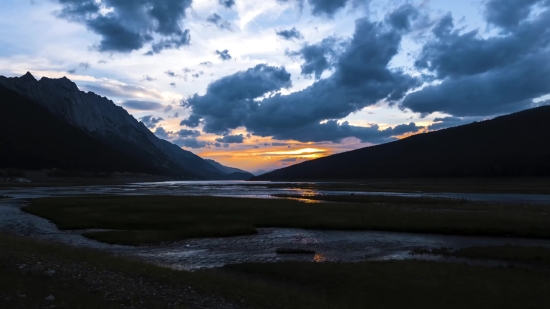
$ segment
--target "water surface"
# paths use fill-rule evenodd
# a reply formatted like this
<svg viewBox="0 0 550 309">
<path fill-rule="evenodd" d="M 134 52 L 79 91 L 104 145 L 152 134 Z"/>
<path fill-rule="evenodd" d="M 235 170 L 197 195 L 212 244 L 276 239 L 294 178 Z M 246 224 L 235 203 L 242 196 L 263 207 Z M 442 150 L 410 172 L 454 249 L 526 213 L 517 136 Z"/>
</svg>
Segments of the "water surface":
<svg viewBox="0 0 550 309">
<path fill-rule="evenodd" d="M 179 269 L 191 270 L 207 267 L 216 267 L 231 263 L 293 261 L 309 261 L 314 262 L 337 261 L 349 262 L 369 260 L 408 259 L 414 258 L 410 253 L 411 249 L 420 248 L 431 249 L 445 247 L 456 249 L 473 246 L 488 246 L 505 245 L 550 247 L 550 240 L 542 240 L 511 238 L 477 237 L 366 231 L 326 231 L 279 228 L 259 229 L 259 234 L 227 238 L 192 239 L 162 246 L 137 247 L 110 245 L 91 240 L 81 236 L 82 231 L 61 231 L 52 223 L 47 220 L 25 213 L 20 210 L 26 203 L 25 199 L 42 197 L 59 196 L 107 194 L 120 195 L 170 195 L 181 196 L 186 195 L 273 198 L 272 194 L 296 194 L 303 195 L 326 194 L 389 195 L 409 197 L 427 196 L 466 199 L 493 202 L 550 203 L 550 195 L 500 194 L 439 193 L 408 193 L 337 191 L 327 191 L 312 189 L 271 188 L 269 182 L 218 181 L 214 182 L 182 182 L 143 183 L 126 185 L 42 188 L 27 188 L 0 190 L 0 195 L 6 195 L 14 198 L 0 201 L 0 230 L 6 230 L 16 234 L 48 239 L 72 245 L 99 249 L 121 254 L 135 256 L 163 265 Z M 316 254 L 275 254 L 276 248 L 297 248 L 314 250 Z"/>
</svg>

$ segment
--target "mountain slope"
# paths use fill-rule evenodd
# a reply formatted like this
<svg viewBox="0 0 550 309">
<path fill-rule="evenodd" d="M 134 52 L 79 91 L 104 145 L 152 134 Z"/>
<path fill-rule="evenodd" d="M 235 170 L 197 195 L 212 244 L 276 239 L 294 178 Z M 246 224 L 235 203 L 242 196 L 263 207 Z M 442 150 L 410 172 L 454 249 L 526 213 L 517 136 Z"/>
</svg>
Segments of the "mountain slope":
<svg viewBox="0 0 550 309">
<path fill-rule="evenodd" d="M 0 114 L 2 119 L 0 123 L 0 168 L 43 169 L 57 168 L 61 169 L 94 172 L 132 172 L 154 174 L 167 172 L 146 164 L 115 150 L 96 140 L 77 128 L 67 124 L 50 114 L 47 110 L 23 97 L 15 92 L 0 86 Z"/>
<path fill-rule="evenodd" d="M 237 168 L 229 167 L 223 165 L 218 162 L 215 161 L 210 159 L 204 159 L 218 170 L 229 177 L 228 179 L 239 180 L 247 180 L 253 177 L 254 175 L 246 171 Z"/>
<path fill-rule="evenodd" d="M 198 156 L 179 147 L 169 142 L 158 138 L 153 133 L 121 107 L 116 105 L 111 101 L 92 92 L 82 92 L 73 82 L 66 78 L 56 79 L 43 78 L 38 82 L 29 72 L 20 78 L 7 78 L 0 75 L 0 85 L 17 92 L 30 100 L 43 107 L 58 118 L 71 125 L 80 129 L 104 144 L 137 160 L 147 162 L 159 169 L 188 178 L 211 179 L 225 179 L 225 175 L 221 173 L 210 164 Z"/>
<path fill-rule="evenodd" d="M 476 176 L 480 177 L 521 176 L 550 176 L 550 105 L 500 117 L 486 121 L 413 136 L 405 139 L 381 145 L 369 147 L 306 162 L 278 170 L 254 178 L 251 180 L 318 180 L 339 179 L 346 180 L 375 178 L 410 177 L 461 177 Z"/>
</svg>

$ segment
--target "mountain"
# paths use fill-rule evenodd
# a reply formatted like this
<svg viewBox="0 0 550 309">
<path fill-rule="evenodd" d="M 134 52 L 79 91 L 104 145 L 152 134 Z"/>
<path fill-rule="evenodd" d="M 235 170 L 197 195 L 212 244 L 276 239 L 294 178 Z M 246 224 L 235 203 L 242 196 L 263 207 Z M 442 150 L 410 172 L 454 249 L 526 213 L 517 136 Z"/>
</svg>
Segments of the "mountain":
<svg viewBox="0 0 550 309">
<path fill-rule="evenodd" d="M 550 106 L 543 106 L 490 120 L 413 136 L 397 141 L 338 154 L 306 162 L 278 170 L 254 178 L 251 180 L 350 180 L 374 178 L 443 177 L 504 177 L 527 176 L 550 176 Z"/>
<path fill-rule="evenodd" d="M 51 114 L 67 124 L 80 130 L 101 143 L 115 151 L 121 153 L 135 161 L 140 162 L 145 166 L 150 166 L 154 170 L 166 175 L 175 175 L 192 179 L 227 179 L 228 176 L 198 156 L 156 136 L 142 123 L 138 121 L 125 110 L 108 99 L 91 92 L 81 92 L 74 83 L 65 77 L 58 79 L 43 78 L 38 81 L 29 73 L 19 78 L 7 78 L 0 75 L 0 85 L 15 92 L 38 105 Z"/>
<path fill-rule="evenodd" d="M 229 167 L 223 165 L 218 162 L 215 161 L 210 159 L 205 159 L 206 161 L 212 165 L 217 169 L 223 173 L 227 175 L 233 174 L 238 175 L 243 175 L 243 180 L 246 180 L 254 176 L 254 175 L 246 171 L 237 168 Z"/>
<path fill-rule="evenodd" d="M 215 161 L 210 159 L 204 159 L 227 177 L 232 180 L 247 180 L 253 177 L 254 175 L 246 171 L 237 168 L 229 167 L 223 165 L 218 162 Z"/>
<path fill-rule="evenodd" d="M 0 122 L 0 168 L 39 169 L 52 169 L 75 170 L 91 172 L 113 172 L 122 171 L 138 173 L 156 174 L 164 172 L 151 165 L 148 165 L 113 149 L 93 138 L 81 130 L 62 121 L 51 114 L 44 108 L 30 101 L 19 94 L 4 87 L 0 86 L 0 114 L 3 118 Z"/>
</svg>

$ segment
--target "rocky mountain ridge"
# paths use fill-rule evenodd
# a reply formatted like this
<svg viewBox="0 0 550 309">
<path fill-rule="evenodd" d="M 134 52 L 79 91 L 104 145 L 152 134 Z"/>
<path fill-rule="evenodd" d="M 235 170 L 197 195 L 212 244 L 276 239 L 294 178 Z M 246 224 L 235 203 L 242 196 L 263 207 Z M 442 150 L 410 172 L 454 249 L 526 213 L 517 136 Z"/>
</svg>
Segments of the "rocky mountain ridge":
<svg viewBox="0 0 550 309">
<path fill-rule="evenodd" d="M 123 108 L 114 104 L 111 100 L 91 92 L 80 91 L 75 83 L 65 77 L 58 79 L 51 79 L 46 77 L 36 80 L 32 74 L 28 72 L 21 77 L 7 78 L 0 75 L 0 85 L 16 92 L 48 110 L 52 114 L 63 121 L 80 129 L 101 142 L 121 152 L 145 162 L 150 163 L 163 173 L 176 175 L 191 179 L 227 179 L 227 173 L 221 171 L 200 157 L 156 136 L 142 123 L 138 121 Z"/>
</svg>

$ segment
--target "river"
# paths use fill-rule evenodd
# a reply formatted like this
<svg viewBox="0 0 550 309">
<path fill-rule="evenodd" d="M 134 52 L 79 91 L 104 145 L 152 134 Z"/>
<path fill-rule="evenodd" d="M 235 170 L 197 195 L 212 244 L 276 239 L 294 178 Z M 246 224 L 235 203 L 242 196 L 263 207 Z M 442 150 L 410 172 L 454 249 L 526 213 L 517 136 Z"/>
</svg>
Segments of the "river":
<svg viewBox="0 0 550 309">
<path fill-rule="evenodd" d="M 21 188 L 0 190 L 0 195 L 9 196 L 9 199 L 0 200 L 0 229 L 16 234 L 47 239 L 73 245 L 105 250 L 118 254 L 136 256 L 158 264 L 180 269 L 190 270 L 208 267 L 216 267 L 231 263 L 293 261 L 310 261 L 314 262 L 333 261 L 351 262 L 369 260 L 405 259 L 417 258 L 409 253 L 416 248 L 432 249 L 446 247 L 455 249 L 472 246 L 484 246 L 505 245 L 550 247 L 550 240 L 485 237 L 471 237 L 443 235 L 362 231 L 325 231 L 279 228 L 259 229 L 259 234 L 227 238 L 192 239 L 167 245 L 157 246 L 135 247 L 104 244 L 81 236 L 82 231 L 61 231 L 52 223 L 47 220 L 25 213 L 20 210 L 26 203 L 26 199 L 33 198 L 58 196 L 107 194 L 120 195 L 198 195 L 267 198 L 273 198 L 272 194 L 371 194 L 394 195 L 413 197 L 420 196 L 432 196 L 446 198 L 457 198 L 493 202 L 550 203 L 550 195 L 501 194 L 439 193 L 402 193 L 382 192 L 326 191 L 311 189 L 271 188 L 268 182 L 249 182 L 231 181 L 195 182 L 177 182 L 145 183 L 111 186 Z M 275 250 L 282 247 L 314 249 L 315 254 L 277 254 Z"/>
</svg>

